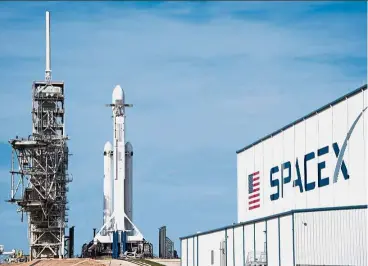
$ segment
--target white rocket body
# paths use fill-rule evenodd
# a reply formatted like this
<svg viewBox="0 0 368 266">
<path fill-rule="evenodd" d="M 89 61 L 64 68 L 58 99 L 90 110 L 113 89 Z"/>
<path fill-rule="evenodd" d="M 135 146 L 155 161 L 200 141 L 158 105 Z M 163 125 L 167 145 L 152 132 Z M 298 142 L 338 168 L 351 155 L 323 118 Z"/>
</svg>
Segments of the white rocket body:
<svg viewBox="0 0 368 266">
<path fill-rule="evenodd" d="M 105 143 L 104 150 L 104 191 L 103 218 L 103 223 L 105 224 L 109 219 L 112 214 L 113 210 L 113 205 L 112 207 L 113 199 L 113 195 L 112 191 L 113 183 L 112 177 L 113 155 L 113 149 L 112 145 L 109 141 Z"/>
<path fill-rule="evenodd" d="M 112 145 L 108 142 L 105 144 L 104 155 L 104 224 L 94 237 L 94 242 L 107 243 L 112 243 L 112 231 L 124 232 L 128 232 L 127 237 L 127 242 L 135 242 L 143 241 L 143 236 L 139 230 L 132 221 L 133 215 L 133 148 L 130 142 L 125 143 L 125 106 L 132 106 L 125 104 L 124 93 L 121 87 L 118 84 L 113 90 L 111 107 L 112 105 L 113 119 L 113 141 Z"/>
<path fill-rule="evenodd" d="M 126 231 L 125 224 L 124 214 L 125 206 L 125 197 L 124 195 L 125 189 L 125 125 L 124 94 L 122 89 L 120 86 L 116 86 L 113 92 L 112 98 L 113 104 L 113 128 L 114 134 L 113 139 L 114 167 L 114 171 L 113 175 L 114 179 L 114 203 L 115 225 L 115 230 L 122 231 Z"/>
</svg>

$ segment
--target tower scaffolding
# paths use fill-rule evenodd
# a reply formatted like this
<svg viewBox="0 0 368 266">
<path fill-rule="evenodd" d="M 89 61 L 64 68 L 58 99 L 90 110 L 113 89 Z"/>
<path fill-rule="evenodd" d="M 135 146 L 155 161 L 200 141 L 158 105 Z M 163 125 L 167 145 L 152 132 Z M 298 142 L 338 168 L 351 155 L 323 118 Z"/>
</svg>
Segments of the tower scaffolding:
<svg viewBox="0 0 368 266">
<path fill-rule="evenodd" d="M 67 199 L 68 185 L 72 180 L 68 173 L 68 159 L 69 153 L 67 143 L 68 138 L 65 133 L 64 82 L 51 82 L 50 57 L 50 37 L 49 12 L 46 12 L 46 68 L 45 81 L 37 81 L 33 83 L 32 92 L 32 134 L 25 138 L 8 140 L 12 148 L 11 179 L 11 193 L 9 202 L 19 205 L 18 212 L 22 212 L 22 222 L 24 212 L 28 217 L 28 234 L 30 259 L 40 258 L 63 257 L 65 252 L 65 230 L 68 220 L 68 203 Z"/>
</svg>

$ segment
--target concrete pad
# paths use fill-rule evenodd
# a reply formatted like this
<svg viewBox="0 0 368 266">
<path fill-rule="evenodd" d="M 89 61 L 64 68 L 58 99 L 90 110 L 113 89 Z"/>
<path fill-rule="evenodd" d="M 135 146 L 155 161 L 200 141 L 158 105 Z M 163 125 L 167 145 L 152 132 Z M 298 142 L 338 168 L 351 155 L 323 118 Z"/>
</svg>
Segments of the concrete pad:
<svg viewBox="0 0 368 266">
<path fill-rule="evenodd" d="M 136 266 L 138 265 L 122 260 L 99 260 L 98 262 L 107 266 Z"/>
</svg>

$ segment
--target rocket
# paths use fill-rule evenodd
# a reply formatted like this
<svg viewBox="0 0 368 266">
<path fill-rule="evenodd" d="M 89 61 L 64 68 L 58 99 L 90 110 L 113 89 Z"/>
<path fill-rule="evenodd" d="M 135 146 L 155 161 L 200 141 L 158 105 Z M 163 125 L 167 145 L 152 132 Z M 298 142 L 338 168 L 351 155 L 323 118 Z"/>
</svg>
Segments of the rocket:
<svg viewBox="0 0 368 266">
<path fill-rule="evenodd" d="M 103 190 L 104 192 L 103 225 L 96 235 L 94 240 L 104 243 L 111 243 L 112 239 L 112 231 L 124 232 L 130 232 L 128 235 L 128 240 L 137 241 L 142 240 L 143 236 L 133 222 L 133 145 L 129 142 L 125 142 L 125 120 L 126 116 L 125 111 L 126 107 L 133 106 L 125 103 L 124 91 L 118 84 L 114 89 L 112 95 L 112 103 L 107 105 L 112 108 L 113 128 L 113 139 L 112 143 L 106 142 L 104 149 L 104 175 Z"/>
</svg>

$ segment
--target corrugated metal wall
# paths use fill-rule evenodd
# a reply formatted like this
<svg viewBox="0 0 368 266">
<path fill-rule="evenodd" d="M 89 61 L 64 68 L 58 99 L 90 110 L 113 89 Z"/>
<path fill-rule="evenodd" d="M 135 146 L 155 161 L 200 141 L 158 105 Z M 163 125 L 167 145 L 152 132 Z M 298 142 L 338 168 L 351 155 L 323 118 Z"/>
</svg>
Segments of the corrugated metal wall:
<svg viewBox="0 0 368 266">
<path fill-rule="evenodd" d="M 181 240 L 181 266 L 187 266 L 188 264 L 188 259 L 187 261 L 188 253 L 187 246 L 188 246 L 187 244 L 189 239 L 183 239 L 185 240 Z"/>
<path fill-rule="evenodd" d="M 294 223 L 295 233 L 295 248 L 296 264 L 303 265 L 368 265 L 367 256 L 367 210 L 344 210 L 342 211 L 318 212 L 300 213 L 295 215 Z"/>
<path fill-rule="evenodd" d="M 327 211 L 322 210 L 291 213 L 277 217 L 268 218 L 263 221 L 252 222 L 222 229 L 208 233 L 192 236 L 181 240 L 182 266 L 246 266 L 248 261 L 255 257 L 259 260 L 263 251 L 267 259 L 267 266 L 311 265 L 316 266 L 329 265 L 344 266 L 348 265 L 363 266 L 368 265 L 367 254 L 367 210 L 366 206 L 361 209 L 331 210 Z"/>
<path fill-rule="evenodd" d="M 242 226 L 240 227 L 236 227 L 234 231 L 235 235 L 234 244 L 235 264 L 236 265 L 243 265 L 243 259 L 244 261 L 243 252 L 243 239 L 244 241 L 243 234 L 243 228 Z"/>
<path fill-rule="evenodd" d="M 279 235 L 278 231 L 279 225 L 279 220 L 280 219 L 277 218 L 267 221 L 267 257 L 268 265 L 272 266 L 276 266 L 279 265 Z"/>
<path fill-rule="evenodd" d="M 293 230 L 293 215 L 288 215 L 290 216 L 281 217 L 279 221 L 280 229 L 279 234 L 280 232 L 280 265 L 293 265 L 293 235 L 294 237 Z"/>
</svg>

